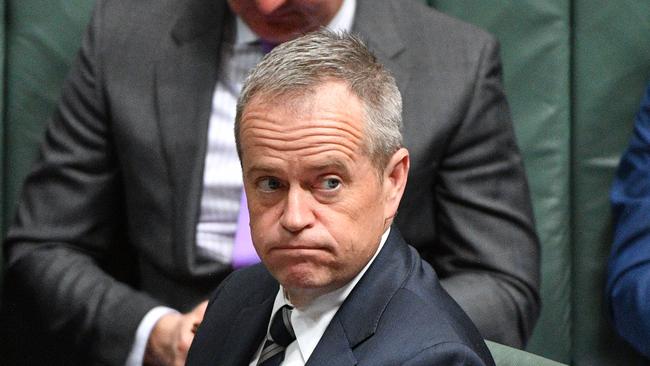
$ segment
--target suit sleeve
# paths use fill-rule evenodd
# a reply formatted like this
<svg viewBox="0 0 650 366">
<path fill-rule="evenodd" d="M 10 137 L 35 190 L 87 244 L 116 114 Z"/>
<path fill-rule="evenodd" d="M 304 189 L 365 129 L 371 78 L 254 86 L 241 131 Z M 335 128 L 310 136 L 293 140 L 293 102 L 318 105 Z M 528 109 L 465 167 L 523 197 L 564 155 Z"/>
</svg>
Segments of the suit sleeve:
<svg viewBox="0 0 650 366">
<path fill-rule="evenodd" d="M 37 319 L 52 338 L 82 354 L 89 353 L 95 364 L 122 365 L 131 347 L 138 324 L 147 311 L 161 303 L 134 289 L 126 283 L 134 283 L 135 273 L 128 269 L 135 267 L 133 250 L 127 243 L 124 221 L 124 200 L 119 167 L 110 130 L 110 119 L 102 96 L 101 53 L 100 34 L 102 1 L 98 1 L 76 62 L 64 85 L 61 101 L 48 126 L 38 159 L 24 186 L 16 216 L 5 243 L 7 266 L 6 283 L 17 293 L 15 308 L 30 309 L 28 317 Z"/>
<path fill-rule="evenodd" d="M 490 37 L 482 48 L 479 65 L 476 72 L 473 92 L 461 124 L 451 137 L 438 171 L 440 184 L 436 185 L 437 223 L 441 251 L 434 259 L 444 287 L 469 315 L 485 338 L 516 347 L 522 347 L 531 333 L 539 312 L 539 245 L 535 229 L 528 187 L 519 150 L 516 144 L 509 110 L 502 86 L 502 75 L 498 43 Z"/>
<path fill-rule="evenodd" d="M 612 322 L 618 333 L 646 357 L 650 357 L 650 342 L 648 341 L 650 333 L 650 83 L 643 101 L 635 120 L 634 132 L 629 145 L 620 162 L 612 188 L 611 195 L 614 223 L 614 236 L 608 269 L 606 294 Z"/>
</svg>

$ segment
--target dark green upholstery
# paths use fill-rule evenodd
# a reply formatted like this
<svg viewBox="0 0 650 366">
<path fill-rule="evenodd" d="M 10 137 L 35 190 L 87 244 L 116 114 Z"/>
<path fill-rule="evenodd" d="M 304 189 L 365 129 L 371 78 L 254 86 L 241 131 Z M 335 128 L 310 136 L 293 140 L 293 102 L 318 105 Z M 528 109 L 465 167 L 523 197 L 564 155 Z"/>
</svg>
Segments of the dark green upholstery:
<svg viewBox="0 0 650 366">
<path fill-rule="evenodd" d="M 497 366 L 561 366 L 566 365 L 531 353 L 490 341 L 485 341 L 494 359 Z"/>
<path fill-rule="evenodd" d="M 573 181 L 573 221 L 574 270 L 572 303 L 574 307 L 572 353 L 577 365 L 628 365 L 649 364 L 633 357 L 634 352 L 615 338 L 604 317 L 603 303 L 605 263 L 610 247 L 611 228 L 608 192 L 622 150 L 627 144 L 632 130 L 633 118 L 650 76 L 650 1 L 635 1 L 575 0 L 575 26 L 572 82 L 573 88 L 573 154 L 572 159 Z"/>
<path fill-rule="evenodd" d="M 528 347 L 529 351 L 573 365 L 627 365 L 644 364 L 630 348 L 618 339 L 607 322 L 602 301 L 606 264 L 611 238 L 610 227 L 609 190 L 613 173 L 631 131 L 632 120 L 650 73 L 650 2 L 641 0 L 613 1 L 524 0 L 513 2 L 470 0 L 429 0 L 438 9 L 488 29 L 501 40 L 506 90 L 512 107 L 514 123 L 530 181 L 538 231 L 542 245 L 542 314 Z"/>
<path fill-rule="evenodd" d="M 12 216 L 13 208 L 23 180 L 33 161 L 44 130 L 44 125 L 58 99 L 63 79 L 80 44 L 82 31 L 89 17 L 94 1 L 84 0 L 5 0 L 4 4 L 6 31 L 6 71 L 3 91 L 5 95 L 6 107 L 3 122 L 5 138 L 3 142 L 4 151 L 3 162 L 6 178 L 2 183 L 3 217 L 7 226 Z"/>
<path fill-rule="evenodd" d="M 510 1 L 486 0 L 428 0 L 430 4 L 443 11 L 488 29 L 501 40 L 504 65 L 504 81 L 512 109 L 515 128 L 529 177 L 542 249 L 542 313 L 528 348 L 530 352 L 564 363 L 576 365 L 633 365 L 639 362 L 632 350 L 617 339 L 606 321 L 602 304 L 603 278 L 610 240 L 608 192 L 613 172 L 630 133 L 632 120 L 645 83 L 650 77 L 650 2 L 646 0 L 607 1 L 603 0 L 526 0 Z M 2 232 L 6 228 L 22 181 L 32 162 L 46 121 L 58 98 L 62 81 L 78 44 L 94 0 L 0 0 L 0 10 L 5 20 L 0 30 L 0 54 L 5 62 L 0 64 L 0 79 L 3 83 L 0 107 L 2 114 L 0 160 L 0 196 Z M 490 345 L 498 360 L 509 350 Z M 524 363 L 504 363 L 500 364 L 545 365 L 530 358 Z"/>
</svg>

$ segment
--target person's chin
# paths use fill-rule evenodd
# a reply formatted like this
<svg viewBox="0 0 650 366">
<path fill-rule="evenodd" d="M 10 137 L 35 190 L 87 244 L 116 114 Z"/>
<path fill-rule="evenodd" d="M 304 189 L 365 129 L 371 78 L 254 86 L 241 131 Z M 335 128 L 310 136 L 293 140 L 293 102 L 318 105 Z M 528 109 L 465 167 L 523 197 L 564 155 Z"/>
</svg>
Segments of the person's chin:
<svg viewBox="0 0 650 366">
<path fill-rule="evenodd" d="M 292 40 L 319 28 L 311 25 L 310 25 L 282 22 L 278 23 L 265 23 L 262 29 L 259 33 L 263 34 L 262 38 L 264 38 L 268 40 L 279 44 L 288 41 Z"/>
<path fill-rule="evenodd" d="M 316 289 L 327 286 L 329 282 L 328 280 L 329 276 L 327 276 L 326 271 L 318 266 L 308 262 L 302 262 L 280 267 L 274 271 L 277 280 L 286 288 L 307 290 Z"/>
</svg>

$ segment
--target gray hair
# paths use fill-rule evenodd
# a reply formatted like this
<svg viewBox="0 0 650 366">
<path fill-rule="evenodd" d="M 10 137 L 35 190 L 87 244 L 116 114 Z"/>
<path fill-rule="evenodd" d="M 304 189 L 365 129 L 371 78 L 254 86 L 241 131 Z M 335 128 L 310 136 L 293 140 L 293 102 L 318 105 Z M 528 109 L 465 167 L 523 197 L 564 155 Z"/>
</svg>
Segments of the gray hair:
<svg viewBox="0 0 650 366">
<path fill-rule="evenodd" d="M 374 165 L 379 169 L 383 169 L 391 157 L 402 145 L 402 99 L 394 78 L 377 60 L 359 37 L 346 32 L 333 32 L 323 28 L 278 46 L 264 58 L 252 71 L 246 80 L 237 103 L 235 126 L 235 136 L 238 154 L 242 156 L 241 145 L 239 133 L 242 114 L 245 108 L 255 96 L 276 97 L 287 96 L 294 93 L 302 97 L 326 81 L 344 81 L 351 91 L 361 100 L 365 114 L 364 128 L 365 136 L 364 147 Z"/>
</svg>

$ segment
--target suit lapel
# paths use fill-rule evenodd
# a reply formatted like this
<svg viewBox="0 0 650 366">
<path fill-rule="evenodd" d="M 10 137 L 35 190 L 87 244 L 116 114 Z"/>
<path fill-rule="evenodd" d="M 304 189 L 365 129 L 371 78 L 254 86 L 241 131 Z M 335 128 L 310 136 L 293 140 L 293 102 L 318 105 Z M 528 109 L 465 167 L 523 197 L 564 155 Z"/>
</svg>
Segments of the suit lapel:
<svg viewBox="0 0 650 366">
<path fill-rule="evenodd" d="M 196 218 L 199 207 L 207 132 L 211 110 L 211 103 L 213 91 L 216 84 L 219 50 L 227 11 L 225 2 L 217 1 L 195 1 L 190 2 L 174 27 L 160 59 L 155 66 L 156 82 L 156 93 L 164 157 L 168 166 L 173 195 L 173 218 L 175 224 L 173 234 L 175 257 L 178 267 L 182 270 L 191 269 L 193 245 L 188 245 L 194 242 Z"/>
<path fill-rule="evenodd" d="M 243 309 L 234 320 L 236 330 L 229 335 L 225 345 L 223 354 L 224 358 L 218 363 L 225 365 L 248 365 L 257 349 L 265 337 L 275 296 L 271 296 L 267 300 L 260 304 Z"/>
<path fill-rule="evenodd" d="M 399 27 L 395 18 L 396 11 L 392 7 L 392 3 L 388 0 L 358 0 L 353 27 L 354 32 L 360 34 L 367 43 L 368 47 L 373 51 L 383 65 L 389 69 L 397 81 L 398 87 L 403 94 L 406 89 L 408 84 L 409 75 L 408 71 L 403 62 L 407 50 L 404 41 L 400 38 Z"/>
<path fill-rule="evenodd" d="M 382 315 L 386 307 L 395 293 L 404 281 L 412 265 L 408 247 L 396 226 L 392 226 L 390 235 L 378 256 L 341 306 L 323 335 L 306 366 L 345 365 L 356 365 L 358 356 L 352 352 L 358 345 L 374 335 Z"/>
</svg>

